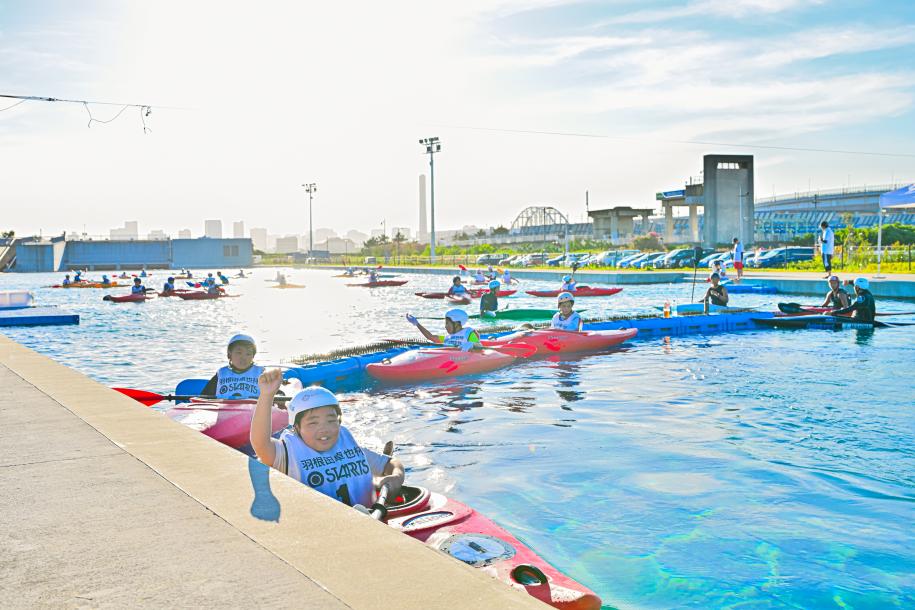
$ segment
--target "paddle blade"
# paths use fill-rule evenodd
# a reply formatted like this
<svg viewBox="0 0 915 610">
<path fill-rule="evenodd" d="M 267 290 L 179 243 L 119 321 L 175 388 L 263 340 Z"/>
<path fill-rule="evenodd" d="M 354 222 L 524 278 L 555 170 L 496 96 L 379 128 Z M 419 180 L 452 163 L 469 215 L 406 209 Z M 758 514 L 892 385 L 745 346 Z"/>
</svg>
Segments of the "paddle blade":
<svg viewBox="0 0 915 610">
<path fill-rule="evenodd" d="M 791 314 L 798 313 L 803 313 L 802 307 L 799 303 L 795 303 L 778 303 L 777 308 L 783 313 Z"/>
<path fill-rule="evenodd" d="M 165 399 L 167 397 L 151 392 L 128 388 L 111 388 L 147 406 L 151 406 Z"/>
<path fill-rule="evenodd" d="M 460 264 L 457 266 L 463 271 L 467 271 L 467 269 L 464 265 Z"/>
</svg>

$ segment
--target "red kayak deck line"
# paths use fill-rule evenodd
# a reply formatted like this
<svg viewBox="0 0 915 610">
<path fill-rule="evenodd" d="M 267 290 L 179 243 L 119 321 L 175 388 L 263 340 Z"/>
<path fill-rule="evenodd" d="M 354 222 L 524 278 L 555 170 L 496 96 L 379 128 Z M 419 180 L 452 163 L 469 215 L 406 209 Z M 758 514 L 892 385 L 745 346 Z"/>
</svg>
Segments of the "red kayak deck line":
<svg viewBox="0 0 915 610">
<path fill-rule="evenodd" d="M 423 298 L 432 299 L 443 299 L 447 296 L 447 292 L 414 292 L 415 295 Z M 488 290 L 476 289 L 472 289 L 468 291 L 472 298 L 479 298 L 480 296 L 489 292 Z M 496 293 L 498 297 L 507 297 L 516 294 L 517 290 L 500 290 Z"/>
<path fill-rule="evenodd" d="M 387 382 L 410 382 L 434 380 L 487 372 L 507 366 L 515 360 L 514 356 L 493 350 L 474 350 L 463 352 L 454 348 L 427 348 L 407 351 L 396 356 L 392 359 L 366 365 L 366 373 L 376 379 Z"/>
<path fill-rule="evenodd" d="M 620 292 L 624 289 L 619 287 L 609 288 L 599 288 L 587 286 L 579 286 L 572 294 L 576 297 L 601 296 L 610 296 Z M 530 291 L 526 291 L 527 294 L 540 297 L 556 297 L 563 291 L 557 290 L 547 290 L 543 291 L 534 290 Z"/>
<path fill-rule="evenodd" d="M 522 591 L 541 601 L 563 610 L 598 610 L 601 606 L 601 599 L 592 591 L 558 571 L 512 535 L 490 519 L 461 503 L 425 489 L 405 486 L 395 504 L 388 507 L 387 524 L 432 547 L 483 571 L 517 590 Z"/>
<path fill-rule="evenodd" d="M 409 280 L 382 280 L 375 282 L 371 282 L 350 284 L 346 284 L 346 286 L 351 287 L 377 287 L 400 286 L 406 284 Z"/>
<path fill-rule="evenodd" d="M 193 398 L 190 403 L 177 405 L 167 410 L 166 414 L 173 420 L 183 424 L 233 448 L 241 448 L 249 443 L 251 422 L 257 400 L 227 400 Z M 277 433 L 288 425 L 288 416 L 286 411 L 272 407 L 272 434 Z"/>
<path fill-rule="evenodd" d="M 180 293 L 175 295 L 184 300 L 209 300 L 223 298 L 237 297 L 241 295 L 230 295 L 222 293 L 216 294 L 212 294 L 201 291 L 190 291 L 186 293 Z"/>
<path fill-rule="evenodd" d="M 592 331 L 577 332 L 554 329 L 541 329 L 510 334 L 495 340 L 482 341 L 484 346 L 495 347 L 509 343 L 529 344 L 537 349 L 536 355 L 566 353 L 575 353 L 589 351 L 599 351 L 619 344 L 636 336 L 639 330 L 633 329 Z"/>
<path fill-rule="evenodd" d="M 142 302 L 148 300 L 153 297 L 150 297 L 145 294 L 129 294 L 119 296 L 107 295 L 102 299 L 108 301 L 117 303 L 134 302 Z"/>
</svg>

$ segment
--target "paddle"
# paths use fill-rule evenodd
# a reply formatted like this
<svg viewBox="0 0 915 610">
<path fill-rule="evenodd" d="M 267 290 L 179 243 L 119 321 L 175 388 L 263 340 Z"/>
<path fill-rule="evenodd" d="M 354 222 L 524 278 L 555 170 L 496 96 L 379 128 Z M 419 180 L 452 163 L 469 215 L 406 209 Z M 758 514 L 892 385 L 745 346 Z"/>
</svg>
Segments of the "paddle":
<svg viewBox="0 0 915 610">
<path fill-rule="evenodd" d="M 386 484 L 380 488 L 377 500 L 373 505 L 371 511 L 360 503 L 353 506 L 354 509 L 364 514 L 369 515 L 374 519 L 381 520 L 386 516 L 387 510 L 385 506 L 390 490 L 389 486 Z M 394 442 L 389 440 L 384 446 L 382 454 L 388 456 L 393 454 Z"/>
<path fill-rule="evenodd" d="M 151 406 L 165 400 L 174 401 L 188 401 L 193 398 L 215 398 L 211 396 L 193 395 L 162 395 L 147 391 L 128 388 L 120 388 L 116 387 L 112 389 L 121 393 L 147 406 Z M 276 402 L 285 402 L 292 399 L 287 396 L 278 396 L 274 398 Z"/>
<path fill-rule="evenodd" d="M 793 314 L 800 313 L 813 313 L 806 309 L 802 304 L 792 302 L 790 303 L 778 303 L 778 309 L 783 313 Z M 884 313 L 877 313 L 876 315 L 881 317 L 886 316 L 915 315 L 915 312 L 886 312 Z M 809 306 L 813 308 L 818 306 Z"/>
<path fill-rule="evenodd" d="M 528 358 L 536 352 L 536 348 L 529 344 L 521 342 L 512 342 L 497 346 L 481 343 L 481 345 L 487 349 L 492 349 L 497 351 L 504 350 L 508 355 L 512 355 L 518 358 Z M 385 339 L 385 341 L 394 344 L 399 344 L 415 346 L 438 347 L 443 345 L 439 343 L 425 342 L 415 340 Z"/>
</svg>

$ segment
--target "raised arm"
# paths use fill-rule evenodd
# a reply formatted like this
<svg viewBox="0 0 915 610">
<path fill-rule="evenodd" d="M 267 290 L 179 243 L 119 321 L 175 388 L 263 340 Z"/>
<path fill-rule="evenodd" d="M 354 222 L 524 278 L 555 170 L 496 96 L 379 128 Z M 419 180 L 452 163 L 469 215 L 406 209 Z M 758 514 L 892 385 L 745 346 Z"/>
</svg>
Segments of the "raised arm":
<svg viewBox="0 0 915 610">
<path fill-rule="evenodd" d="M 276 457 L 275 447 L 271 439 L 272 425 L 272 408 L 275 396 L 283 380 L 281 369 L 273 369 L 265 372 L 257 379 L 260 392 L 250 428 L 250 442 L 259 460 L 271 467 Z"/>
</svg>

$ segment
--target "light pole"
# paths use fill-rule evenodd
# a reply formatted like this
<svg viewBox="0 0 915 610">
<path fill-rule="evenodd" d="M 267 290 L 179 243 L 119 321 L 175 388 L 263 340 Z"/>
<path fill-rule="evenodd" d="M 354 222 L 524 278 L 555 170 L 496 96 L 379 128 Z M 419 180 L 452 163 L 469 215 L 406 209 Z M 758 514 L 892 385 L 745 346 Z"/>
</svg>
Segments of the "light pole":
<svg viewBox="0 0 915 610">
<path fill-rule="evenodd" d="M 317 189 L 315 183 L 308 183 L 300 185 L 305 188 L 309 198 L 309 254 L 313 253 L 313 235 L 312 212 L 312 198 Z"/>
<path fill-rule="evenodd" d="M 429 156 L 430 170 L 430 219 L 431 223 L 430 242 L 430 262 L 434 263 L 436 258 L 435 249 L 435 221 L 434 198 L 434 154 L 441 151 L 441 145 L 438 137 L 419 139 L 419 144 L 426 147 L 426 152 Z"/>
</svg>

